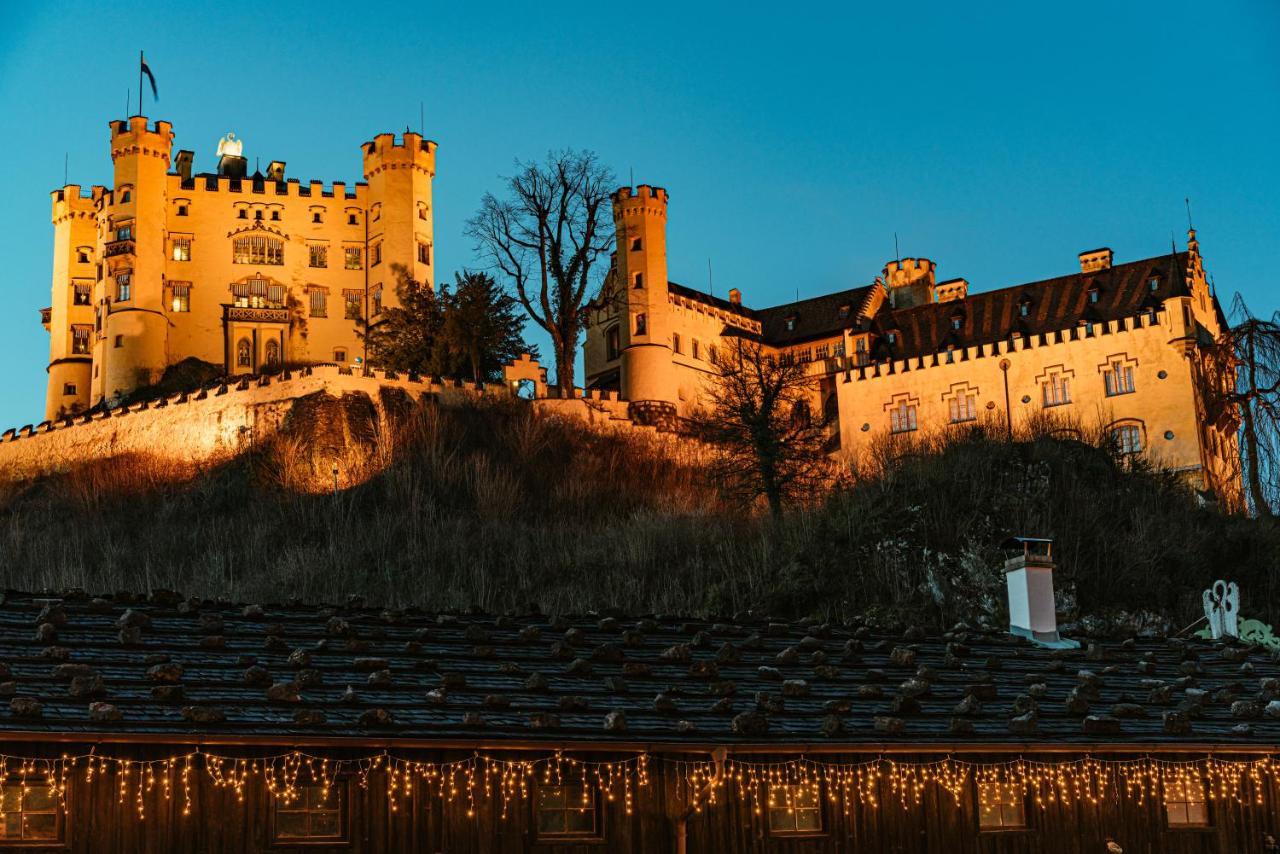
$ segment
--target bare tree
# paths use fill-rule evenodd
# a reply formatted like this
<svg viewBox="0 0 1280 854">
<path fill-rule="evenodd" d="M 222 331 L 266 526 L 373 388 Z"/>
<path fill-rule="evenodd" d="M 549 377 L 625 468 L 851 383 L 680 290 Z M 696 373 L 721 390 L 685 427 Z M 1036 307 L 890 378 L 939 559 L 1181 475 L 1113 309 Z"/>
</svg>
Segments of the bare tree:
<svg viewBox="0 0 1280 854">
<path fill-rule="evenodd" d="M 1225 413 L 1239 426 L 1242 475 L 1249 505 L 1258 517 L 1275 519 L 1280 511 L 1280 311 L 1268 319 L 1255 317 L 1238 294 L 1232 306 L 1233 324 L 1212 344 L 1205 347 L 1197 364 L 1200 389 L 1207 419 L 1212 422 Z"/>
<path fill-rule="evenodd" d="M 823 480 L 829 465 L 822 448 L 827 438 L 827 426 L 811 417 L 810 398 L 815 385 L 806 365 L 766 353 L 756 342 L 733 336 L 709 353 L 714 372 L 706 393 L 707 405 L 690 419 L 695 432 L 717 450 L 710 469 L 727 491 L 744 500 L 754 501 L 763 495 L 773 516 L 780 516 L 785 503 L 806 497 Z"/>
<path fill-rule="evenodd" d="M 507 178 L 505 197 L 486 194 L 476 215 L 468 223 L 468 234 L 477 241 L 477 250 L 508 283 L 531 318 L 551 336 L 554 352 L 557 386 L 564 393 L 573 393 L 575 356 L 582 327 L 581 312 L 597 262 L 613 248 L 613 234 L 609 224 L 611 191 L 616 180 L 592 152 L 567 150 L 549 153 L 544 164 L 517 162 L 517 173 Z"/>
</svg>

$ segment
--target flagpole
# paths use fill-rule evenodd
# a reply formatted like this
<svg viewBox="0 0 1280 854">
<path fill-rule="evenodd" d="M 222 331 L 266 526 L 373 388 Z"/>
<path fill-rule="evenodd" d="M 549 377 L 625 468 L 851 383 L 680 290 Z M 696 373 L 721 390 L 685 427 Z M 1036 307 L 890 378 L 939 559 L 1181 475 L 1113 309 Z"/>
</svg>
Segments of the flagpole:
<svg viewBox="0 0 1280 854">
<path fill-rule="evenodd" d="M 143 115 L 142 100 L 143 68 L 145 62 L 144 59 L 144 53 L 140 49 L 139 80 L 139 108 L 138 115 Z"/>
</svg>

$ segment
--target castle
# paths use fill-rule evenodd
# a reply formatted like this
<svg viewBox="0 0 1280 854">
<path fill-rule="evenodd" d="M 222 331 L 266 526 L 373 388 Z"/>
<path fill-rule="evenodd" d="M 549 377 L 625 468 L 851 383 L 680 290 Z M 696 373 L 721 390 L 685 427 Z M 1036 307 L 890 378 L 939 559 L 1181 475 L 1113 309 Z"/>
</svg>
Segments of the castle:
<svg viewBox="0 0 1280 854">
<path fill-rule="evenodd" d="M 51 193 L 54 246 L 51 305 L 41 313 L 50 337 L 46 420 L 74 414 L 160 380 L 168 367 L 194 357 L 231 375 L 264 373 L 287 364 L 356 363 L 361 359 L 360 326 L 376 320 L 396 299 L 392 264 L 403 265 L 416 280 L 432 283 L 433 210 L 431 192 L 437 145 L 415 133 L 380 134 L 362 146 L 364 180 L 353 185 L 286 179 L 284 161 L 270 161 L 265 172 L 248 172 L 241 142 L 230 135 L 219 145 L 216 171 L 196 172 L 192 150 L 172 151 L 174 135 L 170 123 L 138 116 L 110 123 L 110 150 L 114 171 L 112 187 L 94 186 L 87 196 L 73 183 Z"/>
<path fill-rule="evenodd" d="M 890 261 L 872 284 L 767 308 L 748 308 L 739 289 L 730 289 L 727 300 L 669 280 L 666 253 L 667 191 L 642 184 L 617 190 L 612 206 L 616 232 L 615 261 L 599 298 L 589 306 L 585 361 L 588 388 L 618 390 L 637 418 L 683 417 L 698 406 L 714 373 L 711 354 L 731 336 L 756 342 L 769 355 L 806 364 L 812 387 L 811 413 L 822 413 L 843 453 L 855 454 L 889 438 L 986 420 L 1011 431 L 1037 421 L 1056 424 L 1064 433 L 1086 430 L 1109 437 L 1122 453 L 1144 454 L 1186 475 L 1202 489 L 1230 493 L 1239 457 L 1233 417 L 1207 415 L 1196 385 L 1195 361 L 1203 344 L 1220 336 L 1226 321 L 1207 281 L 1194 229 L 1185 251 L 1116 265 L 1108 248 L 1078 253 L 1079 270 L 1056 278 L 971 294 L 965 278 L 936 281 L 936 263 L 920 257 Z"/>
<path fill-rule="evenodd" d="M 892 438 L 985 421 L 1013 431 L 1036 422 L 1108 436 L 1123 454 L 1141 454 L 1183 473 L 1203 490 L 1234 496 L 1239 454 L 1232 412 L 1208 413 L 1195 383 L 1201 347 L 1220 336 L 1226 322 L 1206 277 L 1194 229 L 1184 251 L 1115 265 L 1109 248 L 1079 253 L 1079 271 L 1045 280 L 971 294 L 962 277 L 939 282 L 932 260 L 897 258 L 870 284 L 768 308 L 750 309 L 736 288 L 724 299 L 669 280 L 666 253 L 667 192 L 644 184 L 617 190 L 612 201 L 617 249 L 603 288 L 585 311 L 587 402 L 615 421 L 666 426 L 698 407 L 714 374 L 712 356 L 728 337 L 755 341 L 771 356 L 804 364 L 813 387 L 809 412 L 820 413 L 841 453 L 854 455 Z M 53 192 L 54 257 L 51 306 L 42 312 L 51 339 L 45 430 L 81 411 L 113 406 L 132 390 L 157 382 L 169 367 L 194 357 L 226 376 L 268 374 L 281 367 L 319 364 L 364 365 L 359 330 L 396 302 L 392 265 L 403 265 L 416 280 L 433 284 L 431 189 L 437 146 L 416 133 L 381 134 L 362 146 L 364 180 L 352 187 L 286 179 L 282 160 L 250 175 L 240 142 L 229 135 L 219 146 L 216 172 L 195 172 L 192 151 L 172 152 L 171 124 L 138 116 L 110 123 L 113 187 L 67 185 Z M 512 365 L 507 380 L 530 379 L 546 395 L 540 367 L 526 360 Z"/>
</svg>

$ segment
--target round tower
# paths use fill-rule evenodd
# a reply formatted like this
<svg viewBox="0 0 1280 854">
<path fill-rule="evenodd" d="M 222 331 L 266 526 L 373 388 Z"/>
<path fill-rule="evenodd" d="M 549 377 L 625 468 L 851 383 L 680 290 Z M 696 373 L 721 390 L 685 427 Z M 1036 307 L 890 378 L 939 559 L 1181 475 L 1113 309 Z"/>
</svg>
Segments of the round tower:
<svg viewBox="0 0 1280 854">
<path fill-rule="evenodd" d="M 163 301 L 166 260 L 166 182 L 173 136 L 170 123 L 159 120 L 149 127 L 146 116 L 134 116 L 125 121 L 111 122 L 111 152 L 114 169 L 114 186 L 103 195 L 100 213 L 103 231 L 104 290 L 102 358 L 94 402 L 103 397 L 109 401 L 140 386 L 159 381 L 167 364 L 167 322 Z"/>
<path fill-rule="evenodd" d="M 936 263 L 924 258 L 903 258 L 887 263 L 883 271 L 883 280 L 889 292 L 891 304 L 894 308 L 905 308 L 932 303 L 934 297 Z"/>
<path fill-rule="evenodd" d="M 394 264 L 403 265 L 415 280 L 434 286 L 434 264 L 432 186 L 435 169 L 436 143 L 412 132 L 406 132 L 398 142 L 392 133 L 382 133 L 363 145 L 363 174 L 368 185 L 366 215 L 368 242 L 366 250 L 370 289 L 382 288 L 382 306 L 396 306 L 396 278 L 391 269 Z"/>
<path fill-rule="evenodd" d="M 94 198 L 81 195 L 80 185 L 69 184 L 51 193 L 51 217 L 54 233 L 51 297 L 46 324 L 50 333 L 50 354 L 45 419 L 51 420 L 77 412 L 89 406 L 92 374 L 91 346 L 93 322 L 92 295 L 97 236 Z"/>
<path fill-rule="evenodd" d="M 671 351 L 672 330 L 667 276 L 666 229 L 668 194 L 663 188 L 640 185 L 636 188 L 624 187 L 614 193 L 612 206 L 616 236 L 619 295 L 625 295 L 626 308 L 621 359 L 621 392 L 624 399 L 630 402 L 633 416 L 642 421 L 652 421 L 675 413 L 677 394 Z"/>
</svg>

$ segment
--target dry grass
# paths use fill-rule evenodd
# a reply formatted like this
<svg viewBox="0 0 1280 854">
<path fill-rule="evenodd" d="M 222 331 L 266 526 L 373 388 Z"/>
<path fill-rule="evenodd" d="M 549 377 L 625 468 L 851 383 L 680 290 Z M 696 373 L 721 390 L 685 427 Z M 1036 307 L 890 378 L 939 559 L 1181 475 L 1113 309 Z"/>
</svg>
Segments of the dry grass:
<svg viewBox="0 0 1280 854">
<path fill-rule="evenodd" d="M 0 582 L 12 588 L 177 589 L 197 595 L 259 601 L 289 599 L 335 601 L 357 593 L 370 602 L 438 608 L 480 607 L 498 611 L 535 604 L 552 613 L 617 608 L 635 612 L 731 612 L 755 608 L 785 615 L 879 614 L 887 621 L 944 625 L 959 619 L 1002 619 L 998 543 L 1013 532 L 1054 536 L 1063 568 L 1062 587 L 1073 589 L 1083 612 L 1149 608 L 1184 624 L 1198 614 L 1198 592 L 1216 577 L 1233 577 L 1244 589 L 1244 614 L 1280 622 L 1280 538 L 1272 528 L 1198 507 L 1194 496 L 1172 475 L 1120 464 L 1086 443 L 1031 436 L 1010 444 L 981 429 L 903 444 L 852 469 L 847 485 L 777 521 L 724 502 L 696 464 L 674 459 L 657 442 L 587 431 L 577 424 L 534 415 L 521 403 L 489 403 L 450 408 L 423 406 L 334 450 L 301 427 L 215 470 L 177 472 L 140 457 L 117 458 L 0 491 Z M 342 454 L 342 481 L 368 480 L 334 492 L 315 493 L 335 454 Z"/>
</svg>

